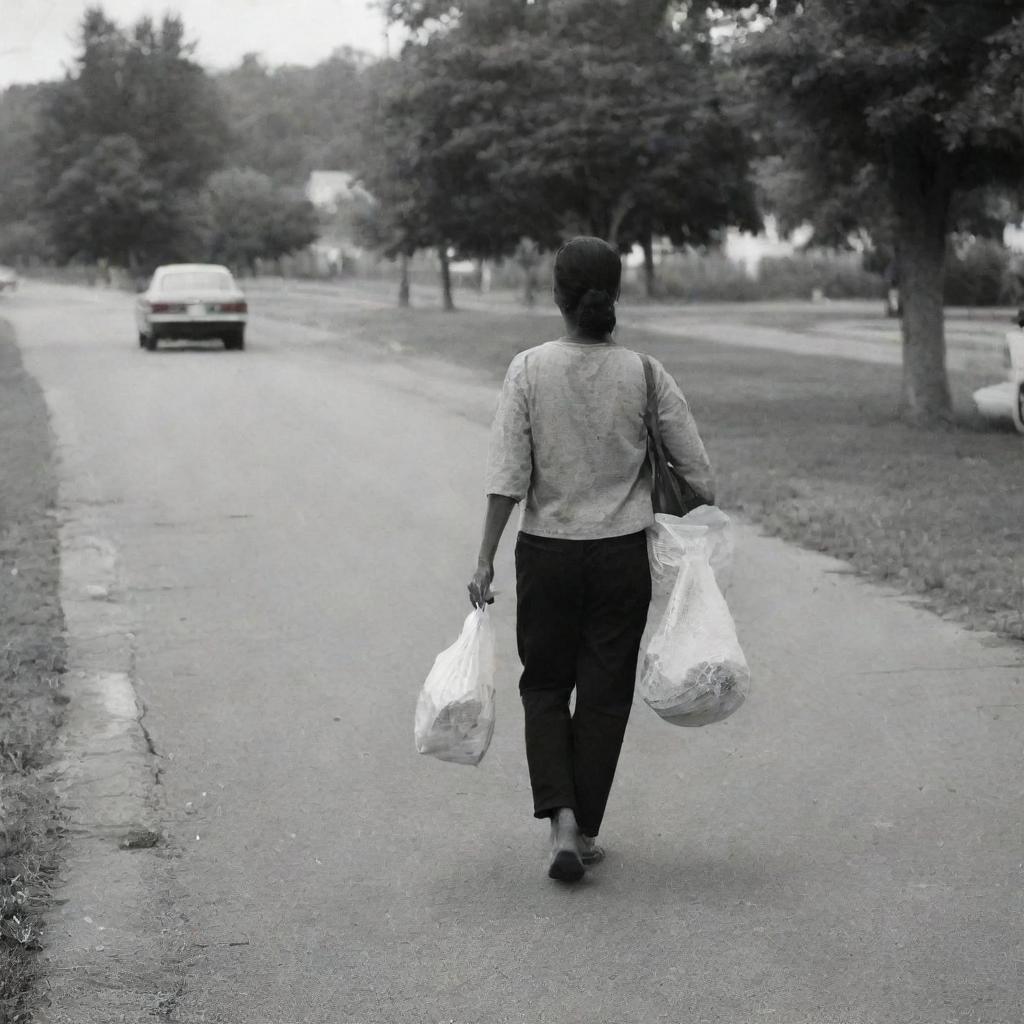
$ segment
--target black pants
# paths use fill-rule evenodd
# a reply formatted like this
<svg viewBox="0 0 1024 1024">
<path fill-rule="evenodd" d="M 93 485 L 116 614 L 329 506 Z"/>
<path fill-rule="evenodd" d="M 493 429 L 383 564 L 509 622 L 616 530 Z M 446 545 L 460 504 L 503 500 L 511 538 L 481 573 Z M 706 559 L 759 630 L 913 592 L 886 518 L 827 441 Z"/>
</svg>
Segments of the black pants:
<svg viewBox="0 0 1024 1024">
<path fill-rule="evenodd" d="M 549 539 L 520 533 L 516 547 L 518 605 L 517 634 L 519 652 L 524 668 L 519 686 L 525 712 L 526 749 L 536 817 L 546 817 L 559 807 L 573 808 L 582 832 L 596 837 L 604 814 L 632 704 L 637 660 L 652 591 L 645 536 L 643 532 L 622 537 L 592 541 Z M 576 687 L 575 710 L 570 717 L 570 695 Z"/>
</svg>

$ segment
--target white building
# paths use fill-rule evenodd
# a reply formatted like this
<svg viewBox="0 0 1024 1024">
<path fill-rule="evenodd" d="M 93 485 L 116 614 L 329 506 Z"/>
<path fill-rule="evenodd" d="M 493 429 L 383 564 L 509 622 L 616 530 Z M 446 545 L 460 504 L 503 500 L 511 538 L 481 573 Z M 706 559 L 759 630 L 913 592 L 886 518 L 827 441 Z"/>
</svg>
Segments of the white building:
<svg viewBox="0 0 1024 1024">
<path fill-rule="evenodd" d="M 353 218 L 357 210 L 372 205 L 375 200 L 350 172 L 334 170 L 313 170 L 305 187 L 305 196 L 319 212 L 321 225 L 321 237 L 309 247 L 317 261 L 318 271 L 333 276 L 343 271 L 348 261 L 357 259 L 362 253 L 354 238 Z"/>
<path fill-rule="evenodd" d="M 369 193 L 355 178 L 350 172 L 330 170 L 316 170 L 311 173 L 305 188 L 305 196 L 317 209 L 328 214 L 337 213 L 344 205 L 354 202 L 373 202 Z"/>
<path fill-rule="evenodd" d="M 788 236 L 780 235 L 777 222 L 774 216 L 769 215 L 764 218 L 764 226 L 762 232 L 755 235 L 735 228 L 728 228 L 724 246 L 724 253 L 728 259 L 743 266 L 750 277 L 757 277 L 759 263 L 766 258 L 792 256 L 809 238 L 813 230 L 808 226 L 802 226 Z"/>
</svg>

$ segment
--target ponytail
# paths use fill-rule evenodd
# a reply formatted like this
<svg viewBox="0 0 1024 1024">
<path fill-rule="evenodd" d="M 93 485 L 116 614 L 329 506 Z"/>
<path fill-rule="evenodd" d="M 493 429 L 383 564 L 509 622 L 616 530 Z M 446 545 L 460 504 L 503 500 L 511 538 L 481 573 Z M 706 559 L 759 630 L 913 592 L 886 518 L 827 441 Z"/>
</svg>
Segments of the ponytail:
<svg viewBox="0 0 1024 1024">
<path fill-rule="evenodd" d="M 557 252 L 554 264 L 554 279 L 556 298 L 562 311 L 585 335 L 597 339 L 607 336 L 616 326 L 615 302 L 618 297 L 621 279 L 621 260 L 617 251 L 603 240 L 595 237 L 582 236 L 567 240 Z"/>
<path fill-rule="evenodd" d="M 591 336 L 597 337 L 610 334 L 616 326 L 615 304 L 613 298 L 604 289 L 589 289 L 580 299 L 576 311 L 576 320 L 581 330 Z"/>
</svg>

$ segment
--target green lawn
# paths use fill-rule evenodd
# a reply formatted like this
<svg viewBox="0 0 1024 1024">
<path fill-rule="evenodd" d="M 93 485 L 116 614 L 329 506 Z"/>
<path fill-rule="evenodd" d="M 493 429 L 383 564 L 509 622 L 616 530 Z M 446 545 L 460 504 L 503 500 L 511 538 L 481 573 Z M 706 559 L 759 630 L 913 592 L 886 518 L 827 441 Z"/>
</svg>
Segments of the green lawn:
<svg viewBox="0 0 1024 1024">
<path fill-rule="evenodd" d="M 1024 641 L 1024 439 L 1011 431 L 987 427 L 975 419 L 969 393 L 985 381 L 956 375 L 953 384 L 960 421 L 957 429 L 936 433 L 908 427 L 894 416 L 900 388 L 897 368 L 717 345 L 625 329 L 618 340 L 662 359 L 687 393 L 720 478 L 720 505 L 761 525 L 766 531 L 845 560 L 865 576 L 896 585 L 938 611 L 976 627 Z M 343 339 L 370 347 L 392 359 L 444 359 L 479 370 L 497 385 L 510 358 L 521 349 L 560 334 L 558 317 L 517 312 L 410 310 L 339 310 L 329 300 L 277 298 L 273 315 L 329 326 Z"/>
</svg>

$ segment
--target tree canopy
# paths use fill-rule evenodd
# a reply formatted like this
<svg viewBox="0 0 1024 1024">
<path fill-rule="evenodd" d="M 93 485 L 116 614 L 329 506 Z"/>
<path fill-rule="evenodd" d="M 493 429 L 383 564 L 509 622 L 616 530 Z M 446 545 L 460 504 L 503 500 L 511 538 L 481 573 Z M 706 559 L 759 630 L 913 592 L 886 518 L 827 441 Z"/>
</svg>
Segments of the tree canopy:
<svg viewBox="0 0 1024 1024">
<path fill-rule="evenodd" d="M 45 223 L 41 223 L 36 207 L 37 192 L 36 169 L 34 158 L 34 139 L 45 95 L 49 87 L 45 85 L 19 86 L 15 85 L 0 93 L 0 224 L 0 261 L 13 262 L 22 256 L 42 257 L 48 255 Z"/>
<path fill-rule="evenodd" d="M 227 168 L 212 175 L 199 195 L 199 225 L 203 246 L 208 258 L 239 268 L 251 268 L 257 258 L 275 258 L 305 247 L 316 239 L 318 232 L 316 211 L 302 195 L 278 188 L 267 175 L 249 168 Z"/>
<path fill-rule="evenodd" d="M 977 3 L 930 0 L 901 0 L 853 4 L 838 0 L 808 0 L 785 10 L 770 4 L 749 4 L 742 53 L 753 75 L 750 87 L 778 98 L 770 112 L 779 122 L 789 164 L 803 172 L 819 210 L 840 209 L 849 214 L 847 227 L 889 208 L 904 294 L 904 412 L 923 422 L 948 419 L 951 413 L 942 319 L 942 283 L 946 241 L 958 196 L 988 185 L 1020 182 L 1024 150 L 1024 123 L 1018 114 L 1024 89 L 1024 4 L 1018 0 L 983 0 Z M 752 30 L 749 18 L 758 15 L 770 19 L 764 30 Z M 881 186 L 885 194 L 881 204 L 865 202 Z"/>
<path fill-rule="evenodd" d="M 90 8 L 83 17 L 76 69 L 47 92 L 36 139 L 36 165 L 40 204 L 49 221 L 51 238 L 62 258 L 104 258 L 136 264 L 175 254 L 188 229 L 186 214 L 189 198 L 222 160 L 226 127 L 216 92 L 201 68 L 191 58 L 192 46 L 185 40 L 182 20 L 168 15 L 159 26 L 144 17 L 129 31 L 122 30 L 98 8 Z M 119 201 L 102 178 L 111 174 L 125 196 Z M 102 224 L 109 213 L 110 227 Z"/>
<path fill-rule="evenodd" d="M 109 260 L 119 265 L 134 265 L 139 255 L 160 244 L 165 231 L 177 231 L 173 207 L 169 204 L 159 181 L 147 174 L 145 157 L 139 145 L 131 136 L 106 134 L 98 138 L 92 149 L 73 162 L 47 192 L 47 207 L 53 219 L 53 237 L 61 252 L 85 260 Z"/>
<path fill-rule="evenodd" d="M 362 153 L 361 115 L 366 102 L 367 58 L 352 50 L 339 50 L 326 60 L 312 67 L 287 66 L 270 69 L 257 55 L 247 55 L 236 68 L 216 76 L 215 81 L 224 103 L 229 129 L 230 163 L 263 172 L 281 186 L 300 186 L 314 169 L 350 170 L 360 162 Z"/>
<path fill-rule="evenodd" d="M 678 244 L 707 242 L 728 223 L 754 228 L 759 222 L 748 166 L 753 148 L 721 96 L 705 18 L 667 17 L 672 5 L 648 0 L 626 4 L 619 0 L 468 0 L 460 5 L 394 2 L 390 11 L 418 32 L 393 65 L 374 112 L 366 181 L 395 227 L 393 251 L 441 244 L 476 257 L 511 253 L 524 235 L 548 247 L 569 232 L 592 232 L 624 247 L 664 234 Z"/>
<path fill-rule="evenodd" d="M 316 213 L 305 198 L 279 183 L 296 186 L 331 136 L 296 145 L 306 126 L 296 115 L 307 108 L 328 119 L 334 108 L 321 109 L 302 96 L 281 95 L 284 111 L 266 108 L 263 119 L 230 127 L 227 114 L 233 92 L 222 88 L 194 61 L 181 19 L 168 15 L 158 24 L 144 17 L 127 30 L 120 27 L 97 8 L 88 9 L 81 23 L 80 49 L 73 72 L 36 96 L 29 121 L 34 125 L 34 158 L 12 158 L 14 185 L 0 191 L 0 224 L 8 204 L 26 199 L 29 189 L 26 168 L 31 168 L 36 205 L 45 216 L 58 258 L 108 261 L 140 269 L 171 259 L 215 258 L 245 267 L 259 256 L 272 258 L 309 244 L 317 235 Z M 296 124 L 294 135 L 281 134 L 267 164 L 277 172 L 277 183 L 257 169 L 219 169 L 235 154 L 259 147 L 278 125 Z M 339 57 L 290 77 L 306 82 L 324 80 L 326 93 L 345 94 L 342 84 L 357 74 L 353 64 Z M 235 75 L 261 81 L 270 77 L 265 68 L 246 61 Z M 0 108 L 16 130 L 24 130 L 18 104 L 3 103 Z M 272 87 L 255 96 L 256 107 L 274 91 Z"/>
</svg>

